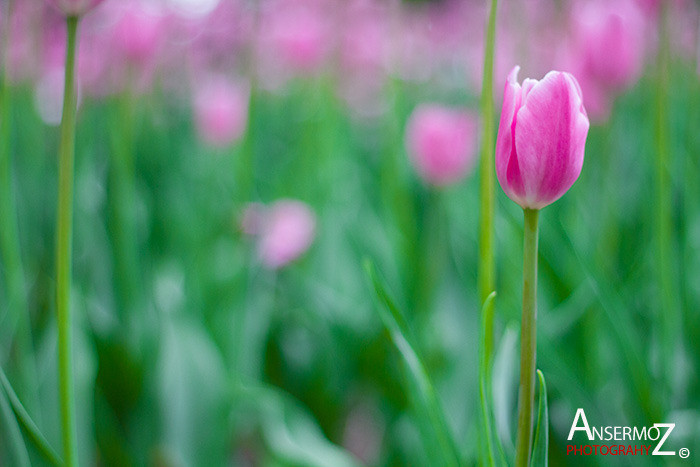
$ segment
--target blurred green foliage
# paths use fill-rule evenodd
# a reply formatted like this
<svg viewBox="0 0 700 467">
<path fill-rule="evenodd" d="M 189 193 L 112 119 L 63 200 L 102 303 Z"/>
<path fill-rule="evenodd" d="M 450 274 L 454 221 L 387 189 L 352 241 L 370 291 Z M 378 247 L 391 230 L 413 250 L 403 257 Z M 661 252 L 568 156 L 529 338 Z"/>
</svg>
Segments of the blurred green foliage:
<svg viewBox="0 0 700 467">
<path fill-rule="evenodd" d="M 413 106 L 425 98 L 475 105 L 477 96 L 431 96 L 409 83 L 393 82 L 387 91 L 391 110 L 377 119 L 355 119 L 334 96 L 329 78 L 311 82 L 295 82 L 285 95 L 257 92 L 251 144 L 224 150 L 205 149 L 196 139 L 187 105 L 162 93 L 83 102 L 78 121 L 74 258 L 75 371 L 81 460 L 84 465 L 263 465 L 271 466 L 436 465 L 421 441 L 427 429 L 406 370 L 379 318 L 361 261 L 370 256 L 385 276 L 414 336 L 414 345 L 432 381 L 463 464 L 476 465 L 479 448 L 478 344 L 480 306 L 476 290 L 478 187 L 474 175 L 451 189 L 436 190 L 423 185 L 409 167 L 403 144 L 403 126 Z M 700 289 L 700 183 L 700 85 L 689 65 L 674 63 L 670 89 L 674 264 L 682 308 L 660 309 L 652 241 L 654 193 L 652 78 L 647 77 L 619 99 L 609 123 L 591 127 L 583 172 L 573 189 L 541 215 L 538 366 L 547 377 L 550 424 L 550 465 L 606 465 L 607 458 L 566 458 L 566 439 L 576 408 L 584 407 L 592 425 L 646 425 L 671 419 L 678 424 L 672 448 L 699 446 Z M 18 363 L 4 344 L 2 362 L 20 398 L 52 446 L 60 446 L 57 396 L 53 267 L 57 129 L 44 126 L 34 112 L 30 89 L 12 87 L 12 168 L 38 385 L 22 387 Z M 518 346 L 513 329 L 520 317 L 522 225 L 520 209 L 497 189 L 496 229 L 498 280 L 496 359 L 493 378 L 495 427 L 510 458 L 513 448 Z M 246 201 L 268 201 L 290 196 L 308 202 L 318 214 L 318 235 L 309 253 L 278 273 L 265 269 L 256 260 L 254 243 L 239 232 L 239 217 Z M 663 312 L 682 316 L 672 382 L 665 380 L 659 357 L 662 336 L 656 323 Z M 16 427 L 12 427 L 3 397 L 0 463 L 14 465 Z M 241 156 L 252 150 L 252 195 L 240 196 Z M 642 459 L 619 459 L 620 465 L 657 465 Z M 41 465 L 40 455 L 28 444 L 32 464 Z M 7 303 L 9 292 L 3 279 L 0 302 Z"/>
</svg>

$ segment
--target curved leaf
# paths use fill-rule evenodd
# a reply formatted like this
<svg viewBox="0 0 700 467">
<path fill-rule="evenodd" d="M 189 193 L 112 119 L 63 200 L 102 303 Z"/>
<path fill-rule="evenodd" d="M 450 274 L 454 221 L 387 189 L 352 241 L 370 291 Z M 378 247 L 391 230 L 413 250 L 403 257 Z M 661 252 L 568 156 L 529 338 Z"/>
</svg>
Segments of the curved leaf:
<svg viewBox="0 0 700 467">
<path fill-rule="evenodd" d="M 383 322 L 400 354 L 409 370 L 418 392 L 415 399 L 424 405 L 423 410 L 428 416 L 439 445 L 439 451 L 443 458 L 441 464 L 445 466 L 460 466 L 460 457 L 449 431 L 442 408 L 438 400 L 435 389 L 423 364 L 407 337 L 407 328 L 403 316 L 387 292 L 372 263 L 366 259 L 365 268 L 375 290 L 376 296 L 380 303 L 378 308 Z"/>
<path fill-rule="evenodd" d="M 0 384 L 4 390 L 17 420 L 26 434 L 42 456 L 51 464 L 57 466 L 61 466 L 62 462 L 59 457 L 50 445 L 31 418 L 11 386 L 9 381 L 2 369 L 0 369 Z"/>
<path fill-rule="evenodd" d="M 490 379 L 491 371 L 491 362 L 485 351 L 485 343 L 488 337 L 486 323 L 492 320 L 494 311 L 493 302 L 496 296 L 496 292 L 492 291 L 483 303 L 481 317 L 481 327 L 479 349 L 479 384 L 481 415 L 481 437 L 485 442 L 482 448 L 482 461 L 483 465 L 501 467 L 506 465 L 502 447 L 495 429 L 494 416 L 491 407 L 491 383 Z"/>
<path fill-rule="evenodd" d="M 16 419 L 13 414 L 4 391 L 0 391 L 0 415 L 2 419 L 2 423 L 0 423 L 0 430 L 5 432 L 10 449 L 7 450 L 10 452 L 9 458 L 14 465 L 25 467 L 30 467 L 29 456 Z"/>
<path fill-rule="evenodd" d="M 534 437 L 534 443 L 530 466 L 533 467 L 548 467 L 548 432 L 549 424 L 548 413 L 547 392 L 545 380 L 543 373 L 538 368 L 537 373 L 539 384 L 539 397 L 537 422 Z"/>
</svg>

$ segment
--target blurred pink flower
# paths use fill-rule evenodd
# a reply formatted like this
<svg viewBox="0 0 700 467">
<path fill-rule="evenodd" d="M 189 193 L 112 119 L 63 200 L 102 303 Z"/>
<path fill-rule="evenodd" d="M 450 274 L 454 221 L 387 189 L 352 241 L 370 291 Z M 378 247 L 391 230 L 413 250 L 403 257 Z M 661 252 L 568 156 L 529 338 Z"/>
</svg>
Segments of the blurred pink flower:
<svg viewBox="0 0 700 467">
<path fill-rule="evenodd" d="M 582 61 L 587 70 L 593 77 L 612 89 L 622 89 L 636 82 L 642 72 L 645 43 L 645 23 L 644 18 L 638 7 L 630 0 L 619 0 L 593 1 L 587 0 L 574 12 L 575 42 L 577 60 Z"/>
<path fill-rule="evenodd" d="M 589 118 L 595 122 L 603 123 L 609 119 L 612 109 L 613 99 L 609 88 L 602 82 L 598 80 L 584 69 L 581 69 L 578 73 L 574 72 L 572 73 L 578 77 L 578 82 L 581 88 L 584 103 Z"/>
<path fill-rule="evenodd" d="M 349 3 L 344 18 L 340 42 L 341 47 L 340 54 L 343 65 L 350 71 L 361 73 L 367 72 L 372 73 L 379 69 L 383 69 L 386 64 L 388 49 L 388 36 L 386 14 L 385 10 L 372 1 L 357 0 Z"/>
<path fill-rule="evenodd" d="M 39 70 L 37 58 L 40 54 L 39 21 L 45 5 L 40 2 L 13 2 L 9 22 L 3 21 L 3 26 L 8 26 L 10 31 L 2 31 L 3 34 L 7 34 L 7 42 L 5 46 L 7 73 L 9 78 L 15 83 L 34 78 Z M 41 25 L 41 30 L 50 30 L 55 28 L 48 21 L 44 21 Z M 56 12 L 54 19 L 63 21 Z"/>
<path fill-rule="evenodd" d="M 233 83 L 221 76 L 215 76 L 196 90 L 194 100 L 194 110 L 197 130 L 202 140 L 213 146 L 224 147 L 241 138 L 247 127 L 249 90 L 243 86 Z"/>
<path fill-rule="evenodd" d="M 56 8 L 66 16 L 80 16 L 86 13 L 104 0 L 47 0 L 49 4 L 50 4 Z"/>
<path fill-rule="evenodd" d="M 371 0 L 354 0 L 348 2 L 343 13 L 342 30 L 339 35 L 339 93 L 346 101 L 352 110 L 363 116 L 373 116 L 381 112 L 386 104 L 383 89 L 386 82 L 390 48 L 389 23 L 390 18 L 386 8 Z"/>
<path fill-rule="evenodd" d="M 322 12 L 316 7 L 307 4 L 306 6 L 281 6 L 271 14 L 265 33 L 269 34 L 270 44 L 273 48 L 273 52 L 288 65 L 297 70 L 307 72 L 312 71 L 319 67 L 326 54 L 328 43 L 326 18 L 322 17 Z"/>
<path fill-rule="evenodd" d="M 251 45 L 251 40 L 254 18 L 254 9 L 250 3 L 244 0 L 219 1 L 215 9 L 201 19 L 180 18 L 173 22 L 180 30 L 176 33 L 178 37 L 190 40 L 189 51 L 194 69 L 217 69 L 240 68 L 245 66 L 250 54 L 248 49 Z"/>
<path fill-rule="evenodd" d="M 131 1 L 125 4 L 123 11 L 114 28 L 114 43 L 126 59 L 132 62 L 143 64 L 153 59 L 161 46 L 165 29 L 165 21 L 161 12 L 147 6 L 142 2 Z"/>
<path fill-rule="evenodd" d="M 412 162 L 420 176 L 427 182 L 434 185 L 442 186 L 454 183 L 463 178 L 475 162 L 477 137 L 477 117 L 465 111 L 452 109 L 432 104 L 423 104 L 415 109 L 408 122 L 405 135 L 407 150 Z"/>
<path fill-rule="evenodd" d="M 260 78 L 260 83 L 263 88 L 272 90 L 280 88 L 296 75 L 312 75 L 319 72 L 332 46 L 333 36 L 331 35 L 330 16 L 323 7 L 324 3 L 311 0 L 277 0 L 267 3 L 263 9 L 256 32 L 256 65 Z"/>
<path fill-rule="evenodd" d="M 315 215 L 308 205 L 300 201 L 287 199 L 274 202 L 265 213 L 258 246 L 258 253 L 263 265 L 271 269 L 278 269 L 286 265 L 300 256 L 309 248 L 313 241 L 315 235 L 316 221 Z"/>
<path fill-rule="evenodd" d="M 550 71 L 542 80 L 526 79 L 521 85 L 516 81 L 519 67 L 515 67 L 508 76 L 506 84 L 496 146 L 496 171 L 499 182 L 506 195 L 523 208 L 540 209 L 559 199 L 573 184 L 579 176 L 583 165 L 585 144 L 590 123 L 583 105 L 580 87 L 573 76 L 566 72 Z"/>
<path fill-rule="evenodd" d="M 580 1 L 575 4 L 571 14 L 572 26 L 572 34 L 566 47 L 560 64 L 561 68 L 578 76 L 587 110 L 594 121 L 607 121 L 616 94 L 631 86 L 638 81 L 643 69 L 648 32 L 647 23 L 638 5 L 632 0 Z"/>
</svg>

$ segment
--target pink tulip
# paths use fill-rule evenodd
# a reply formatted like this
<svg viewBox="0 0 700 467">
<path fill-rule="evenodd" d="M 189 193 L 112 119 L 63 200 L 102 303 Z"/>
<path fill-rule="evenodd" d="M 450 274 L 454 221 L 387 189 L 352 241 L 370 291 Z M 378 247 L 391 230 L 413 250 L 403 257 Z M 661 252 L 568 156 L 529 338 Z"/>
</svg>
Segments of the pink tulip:
<svg viewBox="0 0 700 467">
<path fill-rule="evenodd" d="M 579 176 L 583 165 L 585 143 L 589 127 L 589 122 L 583 103 L 581 90 L 575 78 L 570 73 L 550 71 L 541 81 L 526 79 L 521 86 L 517 81 L 519 67 L 515 66 L 509 75 L 505 86 L 504 99 L 496 147 L 496 173 L 501 186 L 508 197 L 524 208 L 539 209 L 559 199 L 573 184 Z"/>
<path fill-rule="evenodd" d="M 260 234 L 258 249 L 260 259 L 267 268 L 278 269 L 286 265 L 300 256 L 309 248 L 314 239 L 316 220 L 314 214 L 306 204 L 300 201 L 292 200 L 281 200 L 274 203 L 265 214 Z"/>
<path fill-rule="evenodd" d="M 630 0 L 608 0 L 604 2 L 587 0 L 585 3 L 581 3 L 574 13 L 575 47 L 576 60 L 596 79 L 610 88 L 622 89 L 636 82 L 641 73 L 644 56 L 644 46 L 646 33 L 644 18 L 638 6 Z"/>
<path fill-rule="evenodd" d="M 346 3 L 346 9 L 342 11 L 342 29 L 339 35 L 338 51 L 339 65 L 339 86 L 338 91 L 353 112 L 362 117 L 370 117 L 379 115 L 385 108 L 384 95 L 390 48 L 389 23 L 389 9 L 373 0 L 352 0 Z"/>
<path fill-rule="evenodd" d="M 308 73 L 316 71 L 321 65 L 328 51 L 329 42 L 327 21 L 319 7 L 312 4 L 290 2 L 287 4 L 281 3 L 277 5 L 275 9 L 267 12 L 261 31 L 264 35 L 261 46 L 264 50 L 263 54 L 271 54 L 269 58 L 275 60 L 297 72 Z"/>
<path fill-rule="evenodd" d="M 47 0 L 49 4 L 56 8 L 66 16 L 81 16 L 83 15 L 103 1 L 104 0 Z"/>
<path fill-rule="evenodd" d="M 201 139 L 212 146 L 224 147 L 240 139 L 246 129 L 248 112 L 249 91 L 239 85 L 235 85 L 222 77 L 216 77 L 198 89 L 194 101 L 196 126 Z"/>
<path fill-rule="evenodd" d="M 5 70 L 11 82 L 25 82 L 34 79 L 38 73 L 39 65 L 37 58 L 40 53 L 40 42 L 35 19 L 42 13 L 44 6 L 41 2 L 13 2 L 9 18 L 2 18 L 2 26 L 9 28 L 0 32 L 8 40 L 1 45 L 5 52 L 6 65 Z M 46 20 L 42 26 L 42 32 L 47 32 L 56 28 Z M 7 8 L 0 8 L 3 12 L 8 13 Z M 61 24 L 64 23 L 60 17 Z"/>
<path fill-rule="evenodd" d="M 408 122 L 406 134 L 406 145 L 413 164 L 421 177 L 427 182 L 434 185 L 441 186 L 452 184 L 462 179 L 473 165 L 476 153 L 477 117 L 467 112 L 434 105 L 422 105 L 415 109 Z"/>
<path fill-rule="evenodd" d="M 144 64 L 150 61 L 157 53 L 161 44 L 165 27 L 164 16 L 157 10 L 147 8 L 146 4 L 133 2 L 125 3 L 125 8 L 114 28 L 114 45 L 118 47 L 126 58 L 132 62 Z"/>
</svg>

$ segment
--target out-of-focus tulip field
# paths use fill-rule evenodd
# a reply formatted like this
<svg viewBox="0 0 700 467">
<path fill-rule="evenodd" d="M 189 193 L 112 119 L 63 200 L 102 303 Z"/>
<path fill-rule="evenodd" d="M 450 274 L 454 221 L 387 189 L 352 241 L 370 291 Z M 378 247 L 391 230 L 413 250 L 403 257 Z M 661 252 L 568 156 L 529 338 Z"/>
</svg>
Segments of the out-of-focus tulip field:
<svg viewBox="0 0 700 467">
<path fill-rule="evenodd" d="M 525 117 L 503 98 L 508 75 L 518 65 L 523 107 L 548 71 L 565 71 L 571 92 L 582 97 L 579 120 L 589 122 L 582 173 L 569 191 L 539 213 L 536 367 L 545 379 L 536 378 L 531 466 L 700 466 L 700 4 L 691 0 L 498 0 L 443 0 L 0 0 L 0 465 L 197 466 L 430 466 L 515 465 L 523 299 L 523 213 L 510 192 L 494 169 L 499 125 L 521 154 Z M 675 424 L 660 450 L 673 455 L 652 456 L 658 438 L 588 438 L 576 411 L 582 407 L 591 429 Z M 67 28 L 75 25 L 75 168 L 58 176 L 71 147 L 70 86 L 66 86 Z"/>
</svg>

